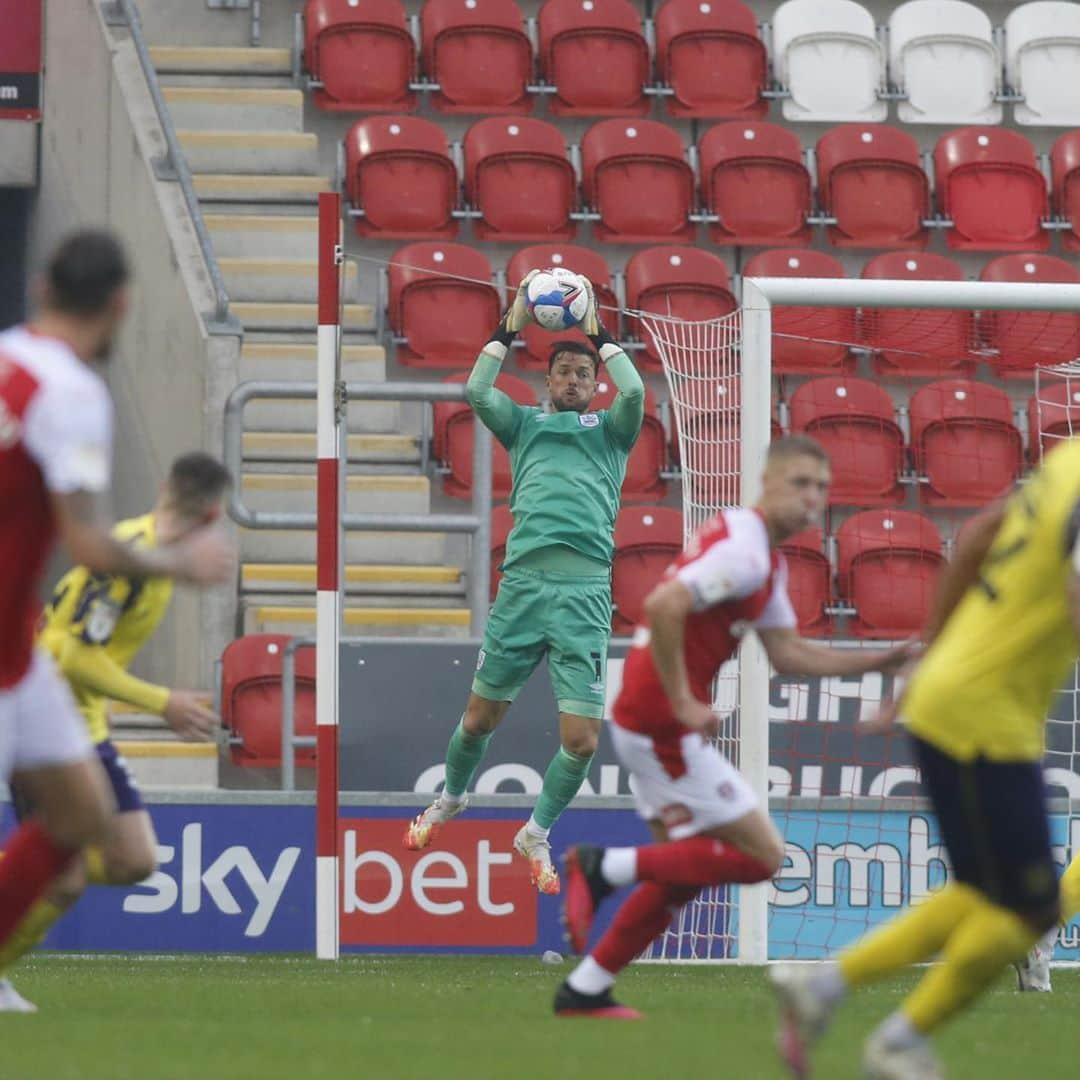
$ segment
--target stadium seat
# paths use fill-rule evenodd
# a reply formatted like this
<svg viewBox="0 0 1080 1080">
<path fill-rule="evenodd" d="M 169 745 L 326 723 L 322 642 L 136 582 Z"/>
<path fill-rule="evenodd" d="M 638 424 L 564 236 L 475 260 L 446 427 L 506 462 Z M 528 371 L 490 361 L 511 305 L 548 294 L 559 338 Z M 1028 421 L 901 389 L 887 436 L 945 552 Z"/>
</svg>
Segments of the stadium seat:
<svg viewBox="0 0 1080 1080">
<path fill-rule="evenodd" d="M 1037 464 L 1043 454 L 1049 451 L 1063 440 L 1080 435 L 1080 382 L 1074 379 L 1042 383 L 1029 401 L 1027 409 L 1029 456 L 1032 465 Z"/>
<path fill-rule="evenodd" d="M 613 335 L 619 336 L 618 300 L 614 291 L 611 272 L 603 256 L 593 249 L 566 244 L 553 243 L 533 245 L 519 250 L 507 263 L 506 276 L 509 289 L 513 290 L 532 268 L 565 267 L 585 275 L 593 285 L 602 320 Z M 573 340 L 588 344 L 586 336 L 577 327 L 557 335 L 542 329 L 534 323 L 529 323 L 520 334 L 524 349 L 515 350 L 518 366 L 526 369 L 547 371 L 550 349 L 556 340 Z"/>
<path fill-rule="evenodd" d="M 1032 145 L 1022 134 L 1002 128 L 970 127 L 948 133 L 940 138 L 934 150 L 935 185 L 939 211 L 953 222 L 946 235 L 948 247 L 961 250 L 1045 250 L 1049 243 L 1048 235 L 1040 226 L 1048 214 L 1047 188 Z"/>
<path fill-rule="evenodd" d="M 904 466 L 904 437 L 896 421 L 893 400 L 887 391 L 871 381 L 850 377 L 826 377 L 806 382 L 796 389 L 789 402 L 791 430 L 812 436 L 827 450 L 831 461 L 833 480 L 829 498 L 830 504 L 873 506 L 893 505 L 904 501 L 904 491 L 898 481 Z"/>
<path fill-rule="evenodd" d="M 661 475 L 667 463 L 667 436 L 658 413 L 655 396 L 646 383 L 644 416 L 641 431 L 628 459 L 625 479 L 621 491 L 622 501 L 627 502 L 653 501 L 664 499 L 668 486 Z M 609 409 L 618 391 L 602 367 L 598 379 L 597 392 L 589 409 L 594 412 Z"/>
<path fill-rule="evenodd" d="M 613 630 L 614 634 L 629 634 L 642 617 L 644 600 L 661 578 L 666 568 L 680 555 L 683 545 L 683 521 L 681 510 L 664 507 L 627 507 L 618 513 L 614 533 L 615 550 L 612 567 Z"/>
<path fill-rule="evenodd" d="M 642 116 L 650 111 L 651 101 L 643 92 L 650 79 L 649 47 L 642 30 L 641 16 L 630 0 L 546 0 L 538 14 L 540 74 L 557 89 L 548 104 L 554 116 Z"/>
<path fill-rule="evenodd" d="M 398 361 L 408 366 L 431 368 L 469 368 L 499 320 L 503 307 L 499 292 L 491 282 L 492 272 L 487 258 L 477 249 L 454 243 L 425 242 L 405 246 L 394 254 L 388 271 L 389 287 L 388 321 L 392 330 L 407 341 L 398 349 Z"/>
<path fill-rule="evenodd" d="M 997 374 L 1005 377 L 1030 378 L 1035 367 L 1073 362 L 1080 354 L 1080 315 L 1070 312 L 982 311 L 977 320 L 982 343 L 992 352 L 990 362 Z M 1080 271 L 1069 261 L 1048 255 L 1029 254 L 1002 256 L 989 262 L 983 269 L 980 280 L 990 282 L 1021 282 L 1080 283 Z"/>
<path fill-rule="evenodd" d="M 314 92 L 314 103 L 321 109 L 336 111 L 395 112 L 410 110 L 415 106 L 415 94 L 408 88 L 416 70 L 416 48 L 406 20 L 405 10 L 399 0 L 365 0 L 362 7 L 354 0 L 307 0 L 304 11 L 305 65 L 308 73 L 323 85 Z"/>
<path fill-rule="evenodd" d="M 996 124 L 1001 122 L 1002 107 L 995 99 L 1001 88 L 1001 64 L 989 16 L 975 4 L 954 0 L 910 0 L 894 9 L 889 19 L 889 65 L 893 81 L 908 97 L 898 103 L 898 119 L 907 124 Z"/>
<path fill-rule="evenodd" d="M 1080 251 L 1080 129 L 1062 134 L 1054 144 L 1050 156 L 1052 180 L 1052 206 L 1055 216 L 1070 223 L 1070 229 L 1061 233 L 1063 244 L 1066 250 L 1072 252 Z"/>
<path fill-rule="evenodd" d="M 421 12 L 423 66 L 427 74 L 440 87 L 431 97 L 434 108 L 445 113 L 521 114 L 531 111 L 533 102 L 527 90 L 532 70 L 532 49 L 521 11 L 513 0 L 427 0 Z"/>
<path fill-rule="evenodd" d="M 798 620 L 799 633 L 808 636 L 830 635 L 832 628 L 832 619 L 825 609 L 831 604 L 832 569 L 825 553 L 822 531 L 818 528 L 809 528 L 784 541 L 780 546 L 788 567 L 788 592 Z"/>
<path fill-rule="evenodd" d="M 491 524 L 491 577 L 490 600 L 494 602 L 502 575 L 501 567 L 505 554 L 508 537 L 514 523 L 513 518 L 509 505 L 504 503 L 492 507 Z"/>
<path fill-rule="evenodd" d="M 820 137 L 816 149 L 818 200 L 822 213 L 837 219 L 827 230 L 828 240 L 836 247 L 921 249 L 927 245 L 928 231 L 923 222 L 931 215 L 929 181 L 924 173 L 918 143 L 907 133 L 888 125 L 841 125 Z"/>
<path fill-rule="evenodd" d="M 1080 8 L 1076 3 L 1043 1 L 1018 5 L 1006 17 L 1004 23 L 1006 48 L 1005 65 L 1006 81 L 1012 91 L 1022 94 L 1024 99 L 1014 106 L 1014 120 L 1021 125 L 1058 126 L 1075 126 L 1080 115 Z"/>
<path fill-rule="evenodd" d="M 964 379 L 946 379 L 921 387 L 912 396 L 909 403 L 912 460 L 916 471 L 928 481 L 919 486 L 920 500 L 924 505 L 978 507 L 1008 493 L 1019 475 L 1023 461 L 1022 437 L 1014 422 L 1010 398 L 1004 391 L 988 384 Z"/>
<path fill-rule="evenodd" d="M 857 637 L 902 639 L 919 632 L 923 628 L 933 597 L 937 576 L 944 563 L 941 536 L 933 522 L 923 514 L 899 510 L 868 510 L 851 515 L 837 530 L 839 592 L 857 609 L 848 629 Z"/>
<path fill-rule="evenodd" d="M 562 134 L 554 125 L 537 119 L 489 117 L 470 126 L 464 140 L 464 186 L 466 201 L 480 209 L 482 217 L 474 222 L 474 235 L 481 240 L 519 241 L 536 239 L 569 240 L 576 234 L 576 224 L 569 218 L 577 203 L 577 183 Z"/>
<path fill-rule="evenodd" d="M 733 312 L 738 306 L 731 291 L 729 273 L 724 263 L 717 255 L 700 248 L 677 246 L 665 246 L 638 251 L 630 258 L 625 269 L 626 304 L 629 309 L 670 316 L 689 321 L 716 319 Z M 662 370 L 659 352 L 652 336 L 638 320 L 632 320 L 632 328 L 645 347 L 639 358 L 640 366 L 647 370 Z"/>
<path fill-rule="evenodd" d="M 695 226 L 687 219 L 694 205 L 694 175 L 685 157 L 680 137 L 674 130 L 657 121 L 612 119 L 598 122 L 585 133 L 581 145 L 584 201 L 599 212 L 600 220 L 594 224 L 594 237 L 601 242 L 653 243 L 665 240 L 688 240 L 694 238 Z"/>
<path fill-rule="evenodd" d="M 932 376 L 952 373 L 969 374 L 974 368 L 970 353 L 973 317 L 966 311 L 935 309 L 907 309 L 863 308 L 861 329 L 866 345 L 874 351 L 874 367 L 879 374 L 905 376 Z M 938 254 L 893 252 L 876 256 L 863 267 L 863 279 L 909 281 L 962 281 L 964 276 L 960 267 L 950 258 Z"/>
<path fill-rule="evenodd" d="M 854 366 L 847 342 L 857 343 L 854 325 L 854 313 L 851 309 L 774 306 L 772 314 L 772 371 L 777 374 L 827 374 L 848 370 Z M 743 267 L 743 278 L 760 277 L 844 278 L 843 265 L 831 255 L 807 249 L 766 250 L 755 255 Z"/>
<path fill-rule="evenodd" d="M 655 16 L 656 62 L 659 79 L 673 90 L 673 94 L 665 99 L 670 116 L 695 118 L 760 118 L 768 113 L 768 103 L 761 95 L 768 82 L 768 58 L 753 12 L 740 0 L 725 0 L 721 3 L 704 3 L 699 0 L 667 0 Z"/>
<path fill-rule="evenodd" d="M 436 402 L 433 407 L 432 457 L 444 463 L 447 470 L 443 477 L 443 492 L 449 496 L 465 499 L 472 497 L 472 461 L 474 441 L 474 414 L 467 402 Z M 508 499 L 512 486 L 512 481 L 509 454 L 497 439 L 492 439 L 492 498 Z M 496 377 L 495 386 L 519 404 L 533 406 L 537 404 L 536 396 L 529 384 L 513 374 L 502 372 Z M 469 372 L 458 372 L 444 378 L 444 382 L 465 383 L 469 376 Z"/>
<path fill-rule="evenodd" d="M 767 123 L 730 122 L 713 126 L 699 141 L 701 202 L 720 220 L 709 225 L 711 238 L 718 244 L 741 244 L 767 246 L 806 244 L 810 239 L 810 229 L 806 222 L 811 210 L 812 185 L 798 138 L 793 132 L 778 125 Z"/>
<path fill-rule="evenodd" d="M 282 702 L 282 665 L 284 649 L 291 639 L 287 634 L 252 634 L 233 640 L 223 651 L 221 672 L 222 684 L 221 696 L 222 724 L 232 735 L 230 753 L 233 764 L 248 767 L 277 767 L 281 766 Z M 315 735 L 315 653 L 313 648 L 301 648 L 296 653 L 295 735 Z M 315 747 L 297 749 L 295 759 L 297 765 L 310 767 L 315 764 Z"/>
<path fill-rule="evenodd" d="M 369 118 L 359 121 L 351 127 L 345 138 L 345 195 L 352 207 L 363 211 L 363 216 L 356 219 L 357 235 L 405 239 L 453 238 L 457 233 L 458 225 L 452 214 L 458 200 L 458 176 L 443 131 L 437 124 L 422 118 L 396 116 Z"/>
<path fill-rule="evenodd" d="M 868 10 L 852 0 L 787 0 L 773 14 L 773 67 L 778 81 L 788 89 L 791 96 L 783 100 L 783 117 L 789 121 L 836 122 L 849 121 L 883 121 L 887 114 L 887 103 L 878 99 L 877 93 L 884 81 L 885 64 L 883 51 L 877 39 L 873 17 Z"/>
</svg>

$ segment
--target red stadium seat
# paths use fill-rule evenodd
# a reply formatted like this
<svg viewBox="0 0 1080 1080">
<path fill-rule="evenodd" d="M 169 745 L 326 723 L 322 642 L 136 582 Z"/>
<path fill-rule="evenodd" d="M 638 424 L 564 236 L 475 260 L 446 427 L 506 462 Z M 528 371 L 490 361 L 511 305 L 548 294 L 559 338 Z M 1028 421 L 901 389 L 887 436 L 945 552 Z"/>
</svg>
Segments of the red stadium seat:
<svg viewBox="0 0 1080 1080">
<path fill-rule="evenodd" d="M 649 120 L 619 120 L 602 120 L 587 131 L 581 143 L 584 201 L 599 212 L 601 220 L 594 224 L 594 235 L 600 242 L 651 243 L 692 238 L 696 228 L 688 219 L 694 200 L 694 175 L 684 155 L 681 139 L 675 131 L 663 124 Z"/>
<path fill-rule="evenodd" d="M 271 634 L 254 634 L 235 639 L 222 653 L 222 724 L 232 735 L 230 753 L 233 764 L 248 767 L 277 767 L 281 765 L 281 739 L 282 665 L 284 649 L 291 639 L 291 635 Z M 296 653 L 295 735 L 315 735 L 315 653 L 313 648 L 301 648 Z M 295 758 L 297 766 L 314 767 L 316 754 L 314 746 L 297 749 Z"/>
<path fill-rule="evenodd" d="M 513 516 L 508 504 L 500 504 L 492 507 L 491 524 L 491 577 L 490 600 L 494 602 L 502 575 L 501 567 L 505 554 L 507 541 L 514 524 Z"/>
<path fill-rule="evenodd" d="M 1080 315 L 1068 312 L 983 311 L 979 313 L 978 325 L 983 344 L 992 351 L 991 363 L 997 374 L 1009 378 L 1031 378 L 1034 367 L 1071 362 L 1080 355 Z M 979 280 L 990 282 L 1029 282 L 1080 283 L 1080 271 L 1070 262 L 1053 256 L 1037 254 L 1001 256 L 989 262 L 983 269 Z"/>
<path fill-rule="evenodd" d="M 416 70 L 416 51 L 402 4 L 397 0 L 365 0 L 362 7 L 352 0 L 307 0 L 304 16 L 305 40 L 305 66 L 310 75 L 323 84 L 313 95 L 318 108 L 334 111 L 399 112 L 414 108 L 416 95 L 408 88 Z"/>
<path fill-rule="evenodd" d="M 615 294 L 610 270 L 603 256 L 594 250 L 569 244 L 551 243 L 533 245 L 519 250 L 509 261 L 506 270 L 507 283 L 512 290 L 532 268 L 564 267 L 586 275 L 593 284 L 597 302 L 601 309 L 601 317 L 611 333 L 618 335 L 618 300 Z M 518 365 L 525 369 L 547 371 L 550 348 L 558 340 L 572 340 L 587 344 L 589 339 L 576 327 L 563 333 L 553 334 L 530 322 L 520 334 L 526 348 L 515 352 Z"/>
<path fill-rule="evenodd" d="M 532 70 L 532 45 L 525 30 L 522 12 L 513 0 L 426 0 L 421 13 L 423 67 L 440 88 L 432 96 L 433 108 L 446 113 L 520 114 L 532 111 L 532 99 L 527 90 Z"/>
<path fill-rule="evenodd" d="M 811 210 L 811 179 L 803 160 L 801 145 L 795 133 L 774 123 L 737 121 L 714 126 L 701 139 L 699 145 L 701 197 L 709 212 L 719 216 L 719 221 L 709 225 L 711 238 L 718 244 L 742 244 L 763 246 L 798 245 L 809 243 L 811 231 L 805 221 Z"/>
<path fill-rule="evenodd" d="M 727 0 L 719 4 L 708 4 L 695 0 L 668 0 L 655 16 L 657 71 L 660 79 L 674 91 L 666 100 L 669 113 L 675 117 L 756 119 L 768 114 L 768 102 L 761 96 L 768 83 L 768 58 L 753 12 L 739 0 Z"/>
<path fill-rule="evenodd" d="M 683 523 L 681 510 L 653 506 L 625 508 L 617 515 L 614 533 L 615 550 L 612 567 L 613 633 L 628 635 L 642 618 L 644 600 L 668 567 L 679 555 L 683 546 Z"/>
<path fill-rule="evenodd" d="M 848 377 L 826 377 L 806 382 L 793 392 L 790 401 L 791 430 L 812 436 L 827 450 L 831 461 L 833 480 L 829 498 L 830 503 L 869 506 L 893 505 L 903 501 L 904 492 L 898 481 L 903 468 L 904 438 L 895 418 L 894 403 L 888 392 L 874 382 Z"/>
<path fill-rule="evenodd" d="M 923 221 L 930 216 L 929 181 L 923 170 L 918 142 L 908 133 L 885 124 L 844 124 L 825 133 L 818 141 L 816 151 L 819 205 L 824 214 L 837 219 L 827 230 L 829 242 L 841 248 L 888 248 L 921 249 L 927 245 L 928 233 Z"/>
<path fill-rule="evenodd" d="M 1031 143 L 1018 132 L 996 127 L 968 127 L 941 136 L 934 150 L 935 184 L 939 211 L 954 222 L 946 236 L 949 247 L 962 250 L 1007 251 L 1046 250 L 1050 238 L 1040 225 L 1048 215 L 1047 187 Z"/>
<path fill-rule="evenodd" d="M 1062 233 L 1063 244 L 1068 251 L 1080 251 L 1080 130 L 1074 130 L 1061 135 L 1054 144 L 1050 155 L 1052 179 L 1051 192 L 1052 207 L 1056 216 L 1070 223 L 1070 230 Z"/>
<path fill-rule="evenodd" d="M 1032 464 L 1037 464 L 1043 455 L 1051 450 L 1063 440 L 1080 435 L 1080 383 L 1073 379 L 1041 384 L 1037 393 L 1030 398 L 1027 409 L 1028 423 L 1029 457 Z"/>
<path fill-rule="evenodd" d="M 655 395 L 646 383 L 644 416 L 641 431 L 628 459 L 626 474 L 621 493 L 624 502 L 655 501 L 665 497 L 667 485 L 661 474 L 666 465 L 667 436 L 658 414 Z M 617 393 L 616 387 L 601 367 L 596 392 L 589 411 L 609 409 Z"/>
<path fill-rule="evenodd" d="M 425 242 L 405 246 L 394 254 L 389 270 L 389 297 L 388 320 L 393 331 L 407 340 L 398 350 L 398 361 L 408 366 L 432 368 L 460 368 L 471 366 L 499 319 L 503 308 L 499 292 L 491 282 L 492 272 L 487 258 L 478 250 L 460 244 Z"/>
<path fill-rule="evenodd" d="M 474 440 L 474 415 L 467 402 L 437 402 L 433 407 L 432 456 L 445 464 L 448 470 L 443 479 L 443 492 L 450 496 L 464 499 L 472 497 L 472 460 Z M 507 499 L 513 486 L 509 456 L 505 448 L 493 437 L 492 470 L 492 495 L 494 499 Z M 495 386 L 519 404 L 530 406 L 537 405 L 536 395 L 528 383 L 516 376 L 503 372 L 496 377 Z M 445 382 L 466 383 L 469 372 L 458 372 L 444 378 Z"/>
<path fill-rule="evenodd" d="M 856 343 L 854 313 L 851 309 L 774 306 L 772 314 L 772 370 L 778 374 L 826 374 L 849 370 L 855 365 L 847 343 Z M 831 255 L 807 249 L 789 248 L 759 252 L 748 260 L 743 269 L 743 278 L 768 277 L 844 278 L 843 265 Z"/>
<path fill-rule="evenodd" d="M 780 546 L 788 567 L 788 592 L 797 617 L 800 634 L 808 636 L 828 635 L 832 629 L 832 619 L 825 609 L 831 604 L 832 569 L 824 550 L 823 534 L 819 528 L 809 528 L 784 541 Z"/>
<path fill-rule="evenodd" d="M 974 366 L 970 354 L 973 316 L 965 311 L 934 309 L 902 309 L 864 308 L 862 312 L 862 333 L 867 346 L 874 351 L 874 369 L 883 375 L 923 376 L 953 373 L 970 373 Z M 948 281 L 963 281 L 963 270 L 951 259 L 941 254 L 912 253 L 887 253 L 871 259 L 863 268 L 862 278 L 875 280 Z"/>
<path fill-rule="evenodd" d="M 643 89 L 650 80 L 649 48 L 642 31 L 641 16 L 630 0 L 546 0 L 538 14 L 540 68 L 543 78 L 557 89 L 548 105 L 554 116 L 643 116 L 650 110 L 651 104 Z"/>
<path fill-rule="evenodd" d="M 407 239 L 451 238 L 457 234 L 458 225 L 452 214 L 458 200 L 458 180 L 456 170 L 448 151 L 445 134 L 437 124 L 421 118 L 397 116 L 368 118 L 355 123 L 345 137 L 345 192 L 348 203 L 364 212 L 356 221 L 357 235 Z"/>
<path fill-rule="evenodd" d="M 853 604 L 857 612 L 851 621 L 850 630 L 855 636 L 900 639 L 920 631 L 923 627 L 933 598 L 937 576 L 944 563 L 941 536 L 933 522 L 922 514 L 899 510 L 869 510 L 851 515 L 837 531 L 840 592 Z"/>
<path fill-rule="evenodd" d="M 977 507 L 1005 494 L 1011 489 L 1021 471 L 1023 460 L 1022 438 L 1014 423 L 1010 398 L 1004 391 L 984 383 L 963 379 L 947 379 L 922 387 L 912 395 L 909 405 L 912 458 L 916 471 L 927 478 L 928 483 L 919 485 L 920 499 L 924 504 Z"/>
<path fill-rule="evenodd" d="M 476 122 L 467 132 L 464 141 L 464 185 L 466 200 L 480 209 L 482 217 L 473 224 L 476 238 L 486 240 L 570 240 L 576 232 L 576 224 L 569 218 L 577 203 L 576 177 L 568 157 L 564 137 L 554 125 L 537 119 L 492 117 Z"/>
</svg>

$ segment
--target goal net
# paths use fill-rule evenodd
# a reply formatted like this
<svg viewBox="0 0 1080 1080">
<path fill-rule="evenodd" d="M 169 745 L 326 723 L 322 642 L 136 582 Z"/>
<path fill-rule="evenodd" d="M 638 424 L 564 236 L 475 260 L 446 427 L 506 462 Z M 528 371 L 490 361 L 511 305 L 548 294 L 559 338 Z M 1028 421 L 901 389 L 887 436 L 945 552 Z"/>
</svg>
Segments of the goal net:
<svg viewBox="0 0 1080 1080">
<path fill-rule="evenodd" d="M 801 632 L 843 648 L 876 647 L 919 631 L 938 576 L 966 522 L 981 506 L 1010 490 L 1055 442 L 1080 432 L 1080 364 L 1068 366 L 1080 353 L 1080 285 L 819 280 L 774 278 L 744 280 L 741 310 L 715 319 L 692 321 L 659 312 L 632 312 L 664 364 L 678 449 L 687 535 L 721 508 L 754 501 L 769 439 L 781 432 L 805 432 L 823 444 L 832 458 L 834 490 L 823 522 L 783 545 Z M 752 635 L 718 677 L 715 704 L 724 724 L 718 745 L 766 799 L 787 844 L 786 863 L 770 887 L 711 889 L 686 908 L 650 955 L 659 959 L 763 961 L 825 958 L 945 880 L 947 863 L 904 736 L 862 736 L 857 726 L 894 687 L 880 676 L 807 679 L 775 675 Z M 1048 725 L 1047 775 L 1053 799 L 1053 835 L 1062 864 L 1080 844 L 1080 746 L 1077 734 L 1078 681 L 1075 677 L 1059 696 Z M 1080 932 L 1063 934 L 1057 959 L 1080 959 Z"/>
</svg>

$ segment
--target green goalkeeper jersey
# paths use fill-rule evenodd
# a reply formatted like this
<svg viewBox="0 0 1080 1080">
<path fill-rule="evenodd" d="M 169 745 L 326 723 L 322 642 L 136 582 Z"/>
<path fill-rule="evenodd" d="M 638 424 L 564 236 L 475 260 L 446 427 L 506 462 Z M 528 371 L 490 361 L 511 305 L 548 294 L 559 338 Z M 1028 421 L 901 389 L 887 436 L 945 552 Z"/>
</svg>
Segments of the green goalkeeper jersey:
<svg viewBox="0 0 1080 1080">
<path fill-rule="evenodd" d="M 508 567 L 542 550 L 550 559 L 546 567 L 557 570 L 560 552 L 565 553 L 567 563 L 580 566 L 582 557 L 609 567 L 613 556 L 613 532 L 628 457 L 641 429 L 644 407 L 644 385 L 628 357 L 620 352 L 611 357 L 606 366 L 618 392 L 610 410 L 580 413 L 574 411 L 546 412 L 541 408 L 521 406 L 493 386 L 501 361 L 482 351 L 467 383 L 467 399 L 481 420 L 509 452 L 513 482 L 510 504 L 515 523 L 508 539 L 503 567 Z"/>
</svg>

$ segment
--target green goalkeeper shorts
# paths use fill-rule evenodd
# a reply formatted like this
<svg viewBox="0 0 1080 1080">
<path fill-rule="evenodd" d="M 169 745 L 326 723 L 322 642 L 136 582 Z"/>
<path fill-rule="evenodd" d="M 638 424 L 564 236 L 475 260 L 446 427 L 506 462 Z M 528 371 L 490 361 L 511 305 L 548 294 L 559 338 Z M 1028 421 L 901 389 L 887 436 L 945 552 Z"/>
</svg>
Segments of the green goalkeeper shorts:
<svg viewBox="0 0 1080 1080">
<path fill-rule="evenodd" d="M 611 632 L 612 601 L 609 576 L 586 577 L 511 567 L 502 578 L 494 605 L 490 612 L 472 687 L 473 693 L 494 701 L 513 701 L 542 659 L 547 658 L 552 685 L 560 712 L 598 719 L 604 716 L 608 640 Z"/>
</svg>

